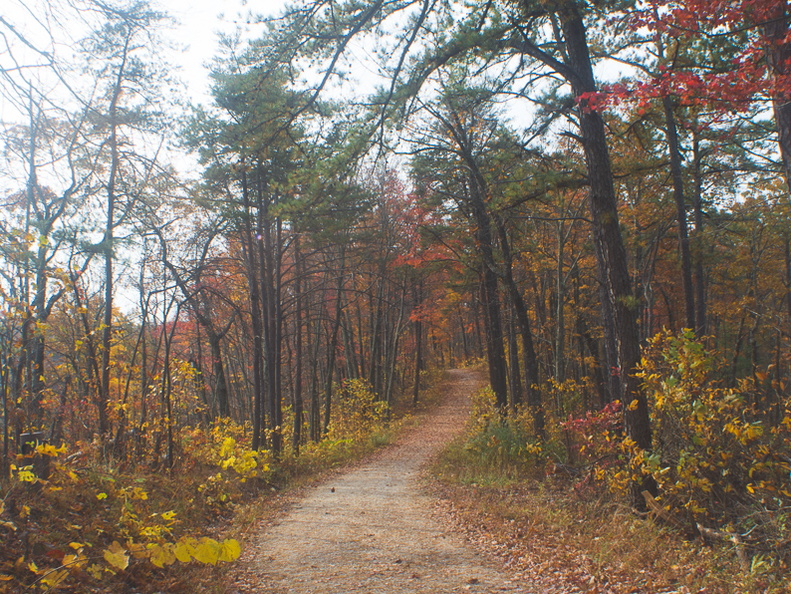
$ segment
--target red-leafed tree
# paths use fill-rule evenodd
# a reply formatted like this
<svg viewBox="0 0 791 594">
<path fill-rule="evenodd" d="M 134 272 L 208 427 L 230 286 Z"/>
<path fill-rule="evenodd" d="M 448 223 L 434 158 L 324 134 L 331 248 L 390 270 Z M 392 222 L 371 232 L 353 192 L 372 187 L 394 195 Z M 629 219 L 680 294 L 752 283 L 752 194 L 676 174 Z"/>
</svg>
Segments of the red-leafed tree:
<svg viewBox="0 0 791 594">
<path fill-rule="evenodd" d="M 788 184 L 791 179 L 791 53 L 791 15 L 785 0 L 741 0 L 736 2 L 693 0 L 674 2 L 652 0 L 645 8 L 628 15 L 628 21 L 633 29 L 648 31 L 657 43 L 672 49 L 683 43 L 696 43 L 696 50 L 682 56 L 678 52 L 668 56 L 658 56 L 657 72 L 650 80 L 631 85 L 615 85 L 608 90 L 613 97 L 631 97 L 643 102 L 658 97 L 674 97 L 684 105 L 703 105 L 715 112 L 726 115 L 730 113 L 749 110 L 757 103 L 771 104 L 777 130 L 784 175 Z"/>
</svg>

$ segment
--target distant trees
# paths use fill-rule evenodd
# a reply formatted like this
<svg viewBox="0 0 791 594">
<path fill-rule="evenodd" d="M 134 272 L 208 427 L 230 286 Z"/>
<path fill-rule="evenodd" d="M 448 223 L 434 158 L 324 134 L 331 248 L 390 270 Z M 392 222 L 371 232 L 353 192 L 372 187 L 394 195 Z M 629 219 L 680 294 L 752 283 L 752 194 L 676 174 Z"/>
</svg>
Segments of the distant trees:
<svg viewBox="0 0 791 594">
<path fill-rule="evenodd" d="M 113 304 L 117 274 L 112 266 L 119 255 L 117 229 L 130 229 L 134 213 L 163 172 L 154 153 L 142 148 L 143 142 L 151 140 L 162 118 L 144 107 L 153 103 L 164 78 L 152 75 L 156 21 L 164 18 L 139 2 L 115 7 L 89 2 L 72 7 L 51 5 L 50 47 L 36 47 L 42 36 L 29 40 L 15 23 L 6 19 L 8 56 L 19 68 L 3 64 L 4 94 L 28 116 L 15 126 L 5 145 L 9 161 L 27 173 L 21 191 L 14 190 L 22 180 L 13 177 L 13 167 L 3 171 L 3 187 L 8 189 L 8 207 L 2 219 L 3 231 L 17 255 L 6 252 L 5 264 L 15 265 L 19 271 L 5 278 L 4 292 L 10 320 L 23 319 L 17 331 L 10 327 L 3 346 L 8 349 L 7 386 L 17 406 L 18 431 L 50 427 L 52 433 L 60 432 L 60 417 L 75 385 L 95 403 L 99 435 L 109 436 L 112 423 L 109 410 L 115 310 Z M 62 345 L 47 345 L 52 335 L 50 316 L 70 309 L 81 319 L 83 339 L 61 352 Z M 69 57 L 55 51 L 68 15 L 85 17 L 77 28 L 85 34 L 74 46 L 75 53 Z M 101 254 L 104 260 L 103 299 L 95 299 L 85 281 L 95 273 L 95 256 Z M 92 364 L 81 367 L 71 353 L 88 348 Z M 101 322 L 91 317 L 101 311 Z M 28 257 L 35 245 L 35 258 Z M 53 400 L 62 403 L 53 410 Z"/>
<path fill-rule="evenodd" d="M 97 441 L 105 454 L 177 464 L 180 432 L 193 424 L 238 422 L 248 427 L 253 447 L 285 456 L 333 434 L 333 422 L 352 394 L 348 380 L 364 381 L 379 403 L 420 402 L 425 370 L 486 356 L 491 387 L 504 420 L 527 418 L 539 439 L 555 440 L 566 417 L 622 401 L 625 433 L 642 452 L 652 448 L 651 419 L 636 371 L 644 342 L 664 327 L 709 333 L 728 361 L 727 382 L 753 376 L 776 407 L 785 399 L 791 349 L 791 243 L 783 230 L 789 217 L 772 152 L 782 131 L 784 84 L 784 9 L 758 2 L 738 6 L 724 18 L 699 5 L 595 6 L 568 0 L 551 6 L 526 0 L 466 8 L 449 3 L 357 5 L 307 2 L 291 8 L 248 44 L 229 39 L 212 72 L 212 105 L 194 107 L 179 138 L 200 159 L 201 181 L 188 184 L 164 161 L 171 148 L 155 32 L 166 18 L 141 2 L 112 6 L 86 0 L 80 21 L 91 28 L 76 47 L 88 65 L 68 79 L 71 63 L 40 48 L 29 49 L 37 68 L 50 69 L 64 100 L 24 69 L 3 65 L 4 92 L 21 116 L 6 128 L 0 253 L 5 454 L 10 454 L 16 434 L 35 429 Z M 355 77 L 346 60 L 355 39 L 377 42 L 374 58 L 384 77 L 373 95 L 353 103 L 343 85 Z M 619 80 L 599 85 L 600 62 L 625 65 Z M 733 41 L 716 36 L 717 26 L 733 32 Z M 736 58 L 741 79 L 725 67 Z"/>
</svg>

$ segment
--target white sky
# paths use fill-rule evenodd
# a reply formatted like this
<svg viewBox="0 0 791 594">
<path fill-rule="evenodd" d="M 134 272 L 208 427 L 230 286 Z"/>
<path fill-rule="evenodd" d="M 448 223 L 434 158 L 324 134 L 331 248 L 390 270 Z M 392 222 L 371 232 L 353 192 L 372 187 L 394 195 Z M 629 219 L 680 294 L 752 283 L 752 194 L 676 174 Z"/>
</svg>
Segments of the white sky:
<svg viewBox="0 0 791 594">
<path fill-rule="evenodd" d="M 255 0 L 251 3 L 244 0 L 159 0 L 157 4 L 181 23 L 173 32 L 173 42 L 186 48 L 182 53 L 170 57 L 173 63 L 181 67 L 180 77 L 188 84 L 188 89 L 194 102 L 205 102 L 207 98 L 208 71 L 206 66 L 217 52 L 217 32 L 231 33 L 240 27 L 254 37 L 263 30 L 262 25 L 249 25 L 249 14 L 252 10 L 257 15 L 271 16 L 279 14 L 286 4 L 285 0 Z"/>
<path fill-rule="evenodd" d="M 279 14 L 287 4 L 285 0 L 159 0 L 151 0 L 153 8 L 168 13 L 178 22 L 166 36 L 176 47 L 185 49 L 165 55 L 166 60 L 178 69 L 177 76 L 186 83 L 191 101 L 204 104 L 208 99 L 208 72 L 207 65 L 218 50 L 218 33 L 232 33 L 239 27 L 246 38 L 258 36 L 263 30 L 263 26 L 250 17 L 251 10 L 255 15 L 270 16 Z M 46 0 L 0 0 L 0 16 L 11 24 L 18 33 L 40 48 L 50 51 L 54 49 L 62 57 L 70 53 L 70 45 L 76 42 L 84 33 L 81 25 L 68 10 L 68 5 L 64 4 L 62 9 Z M 23 71 L 35 76 L 29 66 L 40 61 L 11 33 L 4 27 L 0 27 L 0 68 L 13 69 L 16 64 L 23 62 Z M 15 109 L 0 92 L 0 121 L 16 120 Z M 64 31 L 48 21 L 52 14 L 67 16 L 71 27 Z M 55 39 L 49 40 L 48 27 L 54 31 Z M 10 45 L 13 54 L 6 53 Z"/>
</svg>

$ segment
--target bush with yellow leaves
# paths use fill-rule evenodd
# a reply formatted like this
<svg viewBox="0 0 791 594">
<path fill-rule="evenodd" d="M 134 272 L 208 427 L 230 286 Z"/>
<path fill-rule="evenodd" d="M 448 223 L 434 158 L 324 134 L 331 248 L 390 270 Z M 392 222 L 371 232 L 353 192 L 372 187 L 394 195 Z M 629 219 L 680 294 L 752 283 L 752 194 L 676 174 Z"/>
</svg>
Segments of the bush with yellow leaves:
<svg viewBox="0 0 791 594">
<path fill-rule="evenodd" d="M 10 484 L 0 489 L 0 592 L 28 590 L 98 591 L 101 587 L 114 591 L 119 581 L 147 581 L 152 573 L 177 562 L 215 565 L 236 560 L 240 553 L 240 544 L 234 539 L 219 540 L 189 535 L 195 528 L 195 511 L 180 497 L 173 501 L 174 487 L 191 482 L 185 479 L 177 483 L 158 476 L 126 475 L 111 467 L 77 462 L 81 456 L 64 457 L 67 448 L 38 443 L 33 455 L 48 459 L 51 470 L 47 479 L 36 476 L 33 465 L 27 464 L 21 455 Z"/>
<path fill-rule="evenodd" d="M 652 451 L 640 451 L 627 439 L 620 444 L 626 457 L 631 458 L 632 472 L 648 472 L 659 485 L 658 513 L 685 524 L 693 530 L 711 528 L 733 535 L 740 542 L 757 550 L 779 546 L 791 537 L 791 410 L 783 386 L 759 372 L 730 386 L 724 380 L 716 353 L 707 350 L 690 330 L 676 334 L 663 331 L 650 340 L 644 354 L 639 373 L 651 407 L 654 434 Z"/>
<path fill-rule="evenodd" d="M 328 436 L 330 440 L 366 440 L 372 432 L 381 427 L 388 414 L 389 408 L 385 401 L 379 400 L 368 382 L 362 379 L 349 379 L 342 382 L 339 396 L 336 401 Z"/>
<path fill-rule="evenodd" d="M 206 503 L 211 506 L 224 505 L 231 502 L 239 496 L 241 488 L 249 481 L 256 479 L 266 479 L 270 473 L 271 454 L 266 450 L 253 450 L 250 446 L 250 428 L 227 418 L 214 421 L 209 429 L 200 426 L 185 428 L 182 433 L 182 441 L 191 459 L 204 467 L 208 467 L 209 472 L 198 488 Z"/>
</svg>

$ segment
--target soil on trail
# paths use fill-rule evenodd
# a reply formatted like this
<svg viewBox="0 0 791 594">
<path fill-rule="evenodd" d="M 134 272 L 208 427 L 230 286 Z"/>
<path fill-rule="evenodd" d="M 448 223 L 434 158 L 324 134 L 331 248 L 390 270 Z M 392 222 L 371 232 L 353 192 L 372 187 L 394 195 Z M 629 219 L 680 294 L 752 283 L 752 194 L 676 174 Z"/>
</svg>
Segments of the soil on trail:
<svg viewBox="0 0 791 594">
<path fill-rule="evenodd" d="M 463 428 L 469 410 L 470 396 L 481 384 L 480 374 L 466 370 L 451 370 L 444 387 L 444 399 L 415 429 L 403 435 L 398 442 L 380 451 L 352 470 L 343 473 L 312 489 L 273 525 L 264 528 L 245 552 L 233 593 L 294 594 L 310 593 L 333 594 L 359 593 L 374 594 L 425 593 L 438 594 L 457 592 L 493 593 L 497 592 L 528 593 L 491 561 L 471 548 L 462 537 L 434 517 L 434 500 L 420 490 L 420 468 Z"/>
</svg>

